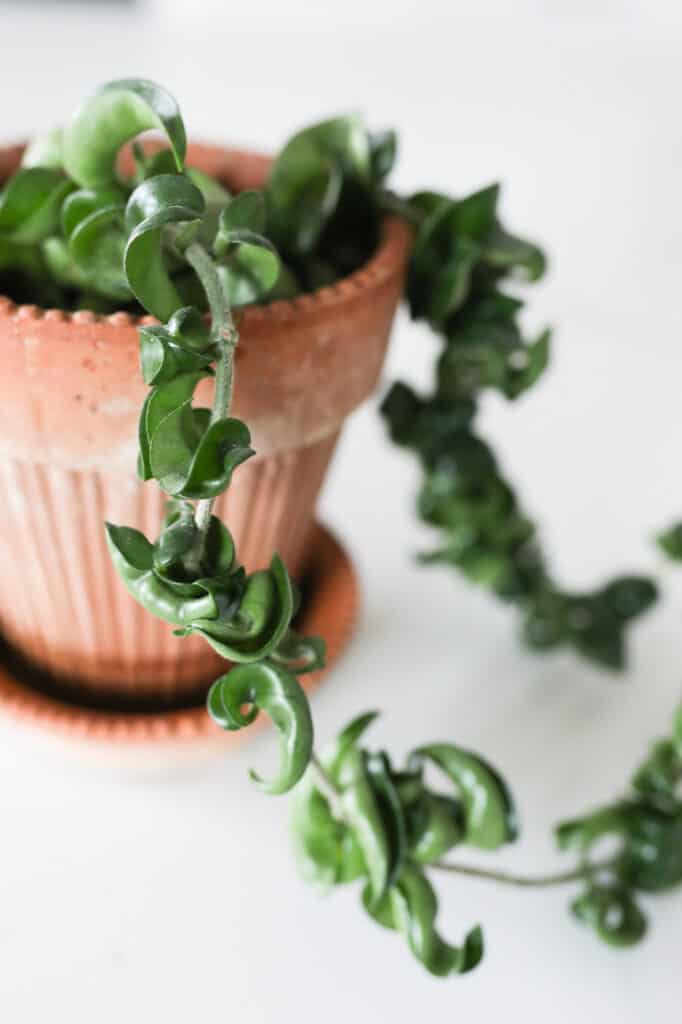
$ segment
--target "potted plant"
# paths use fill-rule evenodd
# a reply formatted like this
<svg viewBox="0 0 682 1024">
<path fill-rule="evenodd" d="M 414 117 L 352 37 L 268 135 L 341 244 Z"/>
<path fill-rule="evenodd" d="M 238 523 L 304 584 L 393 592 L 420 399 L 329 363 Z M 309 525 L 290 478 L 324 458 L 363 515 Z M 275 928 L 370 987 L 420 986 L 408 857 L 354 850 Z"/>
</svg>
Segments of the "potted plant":
<svg viewBox="0 0 682 1024">
<path fill-rule="evenodd" d="M 100 313 L 5 303 L 2 346 L 6 467 L 17 512 L 5 534 L 34 574 L 26 590 L 42 580 L 46 601 L 24 620 L 8 598 L 1 612 L 11 640 L 23 642 L 15 622 L 32 621 L 44 647 L 24 643 L 26 654 L 59 674 L 68 668 L 45 639 L 61 600 L 72 617 L 67 637 L 74 663 L 97 637 L 115 628 L 121 666 L 129 646 L 140 661 L 130 680 L 99 658 L 67 671 L 102 695 L 116 683 L 129 694 L 159 701 L 158 667 L 172 650 L 146 635 L 147 615 L 205 646 L 223 666 L 205 698 L 212 722 L 233 733 L 249 727 L 263 711 L 280 734 L 280 766 L 274 780 L 253 779 L 268 793 L 294 792 L 294 833 L 304 874 L 320 886 L 361 880 L 363 906 L 381 924 L 402 933 L 416 958 L 435 976 L 466 972 L 477 965 L 484 951 L 481 929 L 475 926 L 458 947 L 445 943 L 436 930 L 437 901 L 430 872 L 451 871 L 525 885 L 583 882 L 574 910 L 608 941 L 621 946 L 640 939 L 645 924 L 632 890 L 668 887 L 682 878 L 681 812 L 674 788 L 682 774 L 681 725 L 641 769 L 626 800 L 559 828 L 559 841 L 580 852 L 579 866 L 558 877 L 530 879 L 449 863 L 444 856 L 460 843 L 492 851 L 517 838 L 518 826 L 511 791 L 488 761 L 449 742 L 419 744 L 399 770 L 385 753 L 366 750 L 363 737 L 375 713 L 355 717 L 325 752 L 315 753 L 310 705 L 299 679 L 325 665 L 325 639 L 295 629 L 300 594 L 280 553 L 265 549 L 276 540 L 300 568 L 317 491 L 343 417 L 372 389 L 378 375 L 410 248 L 407 293 L 413 315 L 427 319 L 445 338 L 433 397 L 420 398 L 404 385 L 394 386 L 382 406 L 396 440 L 418 452 L 426 474 L 419 511 L 445 534 L 435 559 L 455 565 L 524 609 L 526 637 L 538 648 L 572 641 L 583 654 L 616 668 L 623 663 L 623 626 L 653 602 L 654 584 L 638 577 L 621 577 L 592 595 L 567 595 L 553 584 L 537 548 L 533 528 L 472 425 L 479 390 L 496 386 L 513 398 L 535 381 L 547 360 L 548 335 L 526 344 L 516 322 L 520 304 L 500 287 L 518 267 L 537 278 L 544 266 L 540 250 L 505 233 L 496 216 L 496 187 L 458 201 L 430 192 L 403 201 L 384 187 L 396 151 L 393 135 L 371 136 L 355 117 L 323 122 L 292 138 L 269 169 L 263 158 L 208 149 L 187 150 L 183 123 L 173 97 L 152 82 L 125 79 L 102 87 L 62 131 L 29 147 L 0 200 L 3 268 L 16 297 L 96 307 Z M 195 695 L 210 664 L 191 655 L 196 674 L 165 675 L 166 692 Z M 606 831 L 621 834 L 624 848 L 607 863 L 591 862 L 589 848 Z M 137 446 L 140 484 L 109 483 L 108 473 Z M 162 130 L 166 145 L 149 149 L 134 143 L 128 164 L 118 164 L 119 149 L 149 127 Z M 217 503 L 235 487 L 259 447 L 267 456 L 236 502 Z M 132 515 L 127 522 L 99 522 L 115 501 Z M 449 790 L 434 791 L 424 775 L 428 766 L 441 771 Z M 143 390 L 134 380 L 133 334 L 137 334 Z M 113 599 L 106 573 L 110 563 L 124 586 Z M 140 413 L 136 446 L 129 440 L 131 413 Z M 4 154 L 10 171 L 21 154 Z M 232 534 L 219 509 L 238 525 Z M 93 538 L 106 537 L 108 555 Z"/>
</svg>

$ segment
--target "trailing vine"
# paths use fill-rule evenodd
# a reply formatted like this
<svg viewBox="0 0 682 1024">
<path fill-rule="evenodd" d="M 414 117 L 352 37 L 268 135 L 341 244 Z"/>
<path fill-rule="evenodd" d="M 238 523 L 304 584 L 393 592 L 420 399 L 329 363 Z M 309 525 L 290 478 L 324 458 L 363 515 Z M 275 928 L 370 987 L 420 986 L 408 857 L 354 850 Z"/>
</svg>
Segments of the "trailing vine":
<svg viewBox="0 0 682 1024">
<path fill-rule="evenodd" d="M 424 517 L 444 531 L 445 545 L 431 560 L 449 562 L 521 606 L 526 617 L 526 637 L 538 648 L 571 641 L 583 654 L 614 667 L 622 665 L 623 626 L 653 601 L 654 585 L 637 577 L 618 578 L 594 595 L 566 595 L 551 583 L 535 541 L 535 532 L 472 426 L 478 393 L 495 386 L 512 399 L 534 383 L 547 361 L 548 334 L 527 345 L 515 321 L 521 304 L 500 291 L 501 282 L 517 267 L 537 278 L 544 264 L 539 250 L 504 233 L 495 216 L 496 188 L 458 202 L 425 192 L 404 203 L 383 188 L 396 151 L 392 133 L 371 136 L 355 117 L 324 122 L 295 136 L 282 150 L 263 189 L 235 194 L 185 164 L 185 131 L 177 105 L 165 89 L 133 78 L 108 84 L 89 99 L 64 130 L 32 145 L 0 196 L 0 264 L 16 287 L 68 303 L 139 306 L 159 320 L 139 327 L 141 373 L 149 391 L 140 414 L 138 473 L 143 482 L 154 481 L 168 497 L 165 519 L 153 541 L 130 526 L 106 524 L 112 562 L 132 597 L 152 614 L 175 626 L 178 636 L 199 635 L 230 664 L 208 692 L 207 710 L 218 726 L 230 730 L 246 729 L 262 710 L 272 719 L 280 738 L 280 768 L 273 780 L 253 779 L 268 793 L 293 792 L 293 830 L 302 873 L 319 888 L 358 881 L 364 910 L 378 923 L 401 934 L 418 962 L 437 977 L 463 973 L 477 966 L 483 954 L 482 930 L 475 925 L 456 946 L 442 938 L 436 926 L 438 904 L 431 873 L 451 873 L 529 887 L 582 882 L 573 911 L 611 945 L 630 945 L 644 933 L 644 919 L 632 893 L 666 888 L 682 880 L 682 713 L 678 714 L 672 737 L 656 745 L 623 800 L 557 828 L 559 846 L 578 852 L 577 864 L 562 874 L 529 879 L 444 860 L 459 845 L 493 851 L 518 838 L 517 813 L 508 786 L 486 759 L 446 741 L 418 746 L 398 769 L 385 751 L 370 751 L 361 742 L 376 713 L 356 717 L 320 755 L 316 754 L 309 703 L 297 677 L 324 665 L 324 641 L 292 629 L 300 596 L 276 553 L 267 569 L 248 574 L 240 564 L 232 535 L 212 510 L 241 464 L 254 455 L 248 425 L 230 415 L 239 328 L 232 309 L 326 284 L 362 264 L 377 243 L 384 208 L 400 209 L 417 227 L 407 292 L 414 315 L 426 318 L 445 338 L 434 396 L 422 400 L 402 384 L 394 387 L 383 406 L 395 439 L 418 452 L 427 475 L 419 504 Z M 134 173 L 126 177 L 118 167 L 119 149 L 149 127 L 162 131 L 168 147 L 151 154 L 133 142 Z M 606 863 L 590 860 L 592 845 L 607 832 L 619 835 L 623 848 Z M 194 406 L 196 387 L 209 378 L 213 384 L 212 408 Z M 432 789 L 426 771 L 439 773 L 446 789 Z"/>
<path fill-rule="evenodd" d="M 570 644 L 585 658 L 615 670 L 625 668 L 625 626 L 651 606 L 658 594 L 652 580 L 639 576 L 619 576 L 590 593 L 568 593 L 554 582 L 540 547 L 537 528 L 505 478 L 489 446 L 476 433 L 475 419 L 481 394 L 491 388 L 513 401 L 536 383 L 549 362 L 550 332 L 545 330 L 532 343 L 524 339 L 518 320 L 524 303 L 503 289 L 518 273 L 535 282 L 544 273 L 545 259 L 539 247 L 506 233 L 497 216 L 498 186 L 494 185 L 459 200 L 435 192 L 418 193 L 406 204 L 399 203 L 415 225 L 416 237 L 410 263 L 407 295 L 413 319 L 426 321 L 444 343 L 436 365 L 434 390 L 424 398 L 403 382 L 393 385 L 381 407 L 393 440 L 417 454 L 424 474 L 417 505 L 421 519 L 441 532 L 438 548 L 421 556 L 422 563 L 452 566 L 520 609 L 523 639 L 537 651 Z"/>
</svg>

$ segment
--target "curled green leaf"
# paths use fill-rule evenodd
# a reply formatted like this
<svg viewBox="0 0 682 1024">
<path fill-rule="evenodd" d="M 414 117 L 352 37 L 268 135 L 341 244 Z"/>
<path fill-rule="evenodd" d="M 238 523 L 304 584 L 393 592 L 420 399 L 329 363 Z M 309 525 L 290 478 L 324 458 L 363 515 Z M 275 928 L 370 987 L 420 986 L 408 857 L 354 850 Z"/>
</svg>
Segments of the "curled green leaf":
<svg viewBox="0 0 682 1024">
<path fill-rule="evenodd" d="M 483 957 L 483 934 L 478 926 L 468 932 L 461 948 L 446 943 L 436 930 L 437 900 L 434 890 L 420 869 L 412 865 L 407 865 L 398 881 L 389 891 L 383 902 L 377 919 L 386 926 L 395 928 L 403 934 L 413 954 L 431 974 L 440 977 L 465 973 L 475 968 Z M 367 909 L 372 910 L 371 895 L 367 890 L 362 897 Z"/>
<path fill-rule="evenodd" d="M 176 626 L 182 627 L 196 619 L 209 619 L 220 614 L 214 595 L 205 591 L 199 596 L 188 597 L 173 590 L 154 572 L 154 547 L 139 531 L 128 527 L 119 527 L 106 523 L 107 542 L 115 569 L 131 595 L 150 613 Z"/>
<path fill-rule="evenodd" d="M 406 811 L 406 820 L 410 855 L 415 861 L 425 864 L 437 862 L 464 838 L 465 830 L 464 816 L 461 805 L 453 799 L 424 790 Z"/>
<path fill-rule="evenodd" d="M 204 410 L 192 410 L 189 399 L 161 421 L 149 439 L 149 454 L 152 473 L 166 493 L 193 499 L 203 499 L 218 496 L 228 487 L 235 469 L 255 453 L 250 447 L 250 434 L 244 422 L 234 418 L 226 418 L 207 424 Z"/>
<path fill-rule="evenodd" d="M 268 783 L 252 770 L 251 776 L 264 791 L 273 794 L 281 794 L 293 788 L 303 775 L 310 760 L 313 744 L 313 727 L 307 698 L 296 678 L 285 670 L 270 663 L 262 663 L 238 666 L 216 681 L 211 688 L 207 700 L 208 711 L 216 723 L 225 729 L 236 730 L 250 725 L 260 711 L 264 711 L 272 720 L 280 735 L 280 768 L 276 777 Z M 249 705 L 249 711 L 243 712 L 244 705 Z"/>
<path fill-rule="evenodd" d="M 129 301 L 132 296 L 123 267 L 123 257 L 125 246 L 123 219 L 125 204 L 122 192 L 114 188 L 100 190 L 82 189 L 72 193 L 63 204 L 61 215 L 62 230 L 68 241 L 69 254 L 74 263 L 86 277 L 90 287 L 98 293 L 124 301 Z"/>
<path fill-rule="evenodd" d="M 169 142 L 177 170 L 182 171 L 186 147 L 185 129 L 176 101 L 166 90 L 150 81 L 130 78 L 107 83 L 81 107 L 65 130 L 63 138 L 63 163 L 71 178 L 83 187 L 99 188 L 116 182 L 116 162 L 120 147 L 140 133 L 155 128 L 163 131 Z"/>
<path fill-rule="evenodd" d="M 353 833 L 345 824 L 334 817 L 326 799 L 316 787 L 313 772 L 309 769 L 294 792 L 293 801 L 292 828 L 297 862 L 302 875 L 306 880 L 323 889 L 352 881 L 364 875 L 366 871 L 361 851 Z"/>
<path fill-rule="evenodd" d="M 169 382 L 182 374 L 207 371 L 214 359 L 213 354 L 186 348 L 183 344 L 179 344 L 168 329 L 160 325 L 143 325 L 138 328 L 140 348 L 140 363 L 144 382 L 150 386 Z"/>
<path fill-rule="evenodd" d="M 326 644 L 323 638 L 312 636 L 301 636 L 290 628 L 276 649 L 271 652 L 270 659 L 275 663 L 298 675 L 317 671 L 323 668 L 326 662 Z"/>
<path fill-rule="evenodd" d="M 28 167 L 20 170 L 9 180 L 0 193 L 0 235 L 15 243 L 32 244 L 42 241 L 55 232 L 59 224 L 62 203 L 73 187 L 60 170 L 46 167 Z"/>
<path fill-rule="evenodd" d="M 639 942 L 645 934 L 647 925 L 645 917 L 626 888 L 618 884 L 590 886 L 570 905 L 575 917 L 592 927 L 598 936 L 608 945 L 618 948 L 626 948 Z"/>
<path fill-rule="evenodd" d="M 361 750 L 351 749 L 344 758 L 340 781 L 342 789 L 340 798 L 346 820 L 352 829 L 366 865 L 373 903 L 379 902 L 396 876 L 404 860 L 404 827 L 402 823 L 402 813 L 396 800 L 383 799 L 370 774 L 366 755 Z"/>
<path fill-rule="evenodd" d="M 424 761 L 431 761 L 445 773 L 453 784 L 462 803 L 464 818 L 464 841 L 483 849 L 496 849 L 503 844 L 514 840 L 518 833 L 516 812 L 511 795 L 506 785 L 494 768 L 477 755 L 449 744 L 430 744 L 415 750 L 410 757 L 410 764 L 418 765 Z"/>
<path fill-rule="evenodd" d="M 294 607 L 292 585 L 286 569 L 278 555 L 273 555 L 269 570 L 261 570 L 249 576 L 238 610 L 228 618 L 204 621 L 198 617 L 187 628 L 186 632 L 193 632 L 204 637 L 209 644 L 223 657 L 234 662 L 253 663 L 268 657 L 281 643 L 289 628 Z"/>
<path fill-rule="evenodd" d="M 199 381 L 208 376 L 207 371 L 198 371 L 179 375 L 153 389 L 146 398 L 140 414 L 138 438 L 140 450 L 140 476 L 144 481 L 155 477 L 151 461 L 151 442 L 156 432 L 165 419 L 191 403 L 192 396 Z"/>
<path fill-rule="evenodd" d="M 137 187 L 129 198 L 125 212 L 125 225 L 128 236 L 124 256 L 125 272 L 130 288 L 143 307 L 162 321 L 168 320 L 175 312 L 186 305 L 171 278 L 164 250 L 164 232 L 176 231 L 168 240 L 177 248 L 191 240 L 192 232 L 198 225 L 205 209 L 203 194 L 185 176 L 163 174 L 147 180 Z"/>
</svg>

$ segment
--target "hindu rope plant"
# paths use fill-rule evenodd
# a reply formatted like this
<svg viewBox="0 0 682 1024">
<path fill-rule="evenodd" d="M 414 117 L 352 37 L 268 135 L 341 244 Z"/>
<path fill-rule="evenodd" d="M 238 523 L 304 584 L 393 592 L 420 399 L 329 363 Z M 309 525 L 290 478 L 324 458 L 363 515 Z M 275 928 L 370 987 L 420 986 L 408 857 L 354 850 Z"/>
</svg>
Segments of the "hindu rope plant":
<svg viewBox="0 0 682 1024">
<path fill-rule="evenodd" d="M 129 525 L 106 525 L 111 558 L 130 595 L 152 614 L 174 625 L 179 636 L 201 635 L 230 665 L 209 691 L 207 709 L 217 725 L 233 731 L 249 726 L 261 710 L 270 716 L 280 736 L 280 766 L 274 779 L 253 778 L 268 793 L 294 792 L 293 834 L 304 875 L 320 887 L 360 881 L 364 908 L 379 923 L 402 934 L 415 957 L 435 976 L 463 973 L 477 965 L 483 953 L 482 929 L 474 927 L 457 947 L 446 942 L 436 929 L 437 898 L 429 876 L 439 870 L 530 886 L 583 881 L 574 911 L 612 944 L 625 945 L 640 939 L 645 923 L 631 893 L 671 886 L 682 879 L 682 810 L 676 789 L 682 774 L 682 729 L 678 715 L 673 738 L 658 746 L 635 779 L 631 797 L 558 829 L 559 844 L 579 850 L 579 865 L 562 875 L 526 879 L 456 864 L 442 859 L 460 844 L 494 851 L 518 836 L 517 814 L 508 786 L 487 760 L 448 742 L 422 744 L 397 768 L 384 751 L 369 751 L 363 741 L 374 712 L 355 718 L 319 757 L 315 752 L 309 703 L 297 677 L 324 665 L 324 640 L 299 635 L 292 627 L 300 599 L 285 566 L 275 553 L 268 569 L 246 573 L 227 526 L 212 513 L 215 501 L 253 451 L 248 426 L 230 415 L 238 328 L 232 309 L 328 284 L 364 263 L 378 242 L 384 210 L 397 210 L 416 227 L 407 292 L 413 315 L 427 319 L 445 337 L 434 396 L 423 400 L 402 384 L 392 389 L 383 406 L 395 439 L 418 452 L 426 474 L 419 509 L 446 538 L 436 558 L 457 566 L 524 608 L 527 638 L 537 647 L 573 642 L 583 654 L 610 665 L 621 665 L 623 626 L 653 601 L 652 583 L 634 576 L 617 579 L 593 595 L 566 595 L 552 584 L 536 545 L 533 528 L 472 426 L 479 391 L 494 386 L 513 398 L 535 382 L 547 361 L 548 334 L 527 345 L 516 323 L 520 304 L 500 289 L 508 274 L 520 268 L 536 278 L 544 267 L 540 250 L 505 233 L 496 218 L 496 187 L 458 201 L 429 192 L 402 201 L 384 187 L 396 152 L 393 134 L 371 135 L 357 117 L 322 122 L 293 137 L 275 160 L 265 188 L 230 195 L 224 186 L 185 164 L 185 132 L 177 104 L 163 88 L 135 78 L 108 84 L 83 105 L 65 129 L 31 145 L 0 198 L 0 267 L 14 288 L 64 305 L 139 306 L 159 321 L 139 328 L 141 373 L 150 390 L 140 412 L 138 473 L 142 481 L 154 481 L 168 497 L 165 519 L 153 541 Z M 621 835 L 623 848 L 605 864 L 589 860 L 590 846 L 606 831 Z M 161 131 L 168 145 L 151 153 L 133 141 L 150 127 Z M 209 377 L 214 383 L 211 409 L 194 405 L 196 387 Z M 118 151 L 132 140 L 134 167 L 128 177 L 119 170 Z M 432 789 L 426 770 L 439 772 L 447 789 Z"/>
</svg>

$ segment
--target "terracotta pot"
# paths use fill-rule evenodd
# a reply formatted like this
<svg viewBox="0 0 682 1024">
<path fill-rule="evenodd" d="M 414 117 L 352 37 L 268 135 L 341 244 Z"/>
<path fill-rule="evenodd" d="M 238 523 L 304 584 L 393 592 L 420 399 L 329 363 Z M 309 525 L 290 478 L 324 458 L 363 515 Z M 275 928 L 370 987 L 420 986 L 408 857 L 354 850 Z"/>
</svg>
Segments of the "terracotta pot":
<svg viewBox="0 0 682 1024">
<path fill-rule="evenodd" d="M 223 662 L 198 638 L 176 639 L 169 626 L 151 617 L 130 598 L 110 567 L 102 526 L 105 519 L 157 534 L 164 500 L 156 484 L 141 485 L 134 476 L 137 414 L 146 392 L 138 370 L 137 319 L 123 312 L 107 316 L 17 305 L 0 297 L 0 491 L 4 511 L 0 536 L 0 627 L 6 640 L 32 663 L 72 689 L 75 698 L 97 699 L 105 695 L 136 701 L 171 703 L 194 698 Z M 295 578 L 305 573 L 318 494 L 345 417 L 372 392 L 377 382 L 402 286 L 410 238 L 408 229 L 397 219 L 387 218 L 378 251 L 365 267 L 337 284 L 291 301 L 246 309 L 239 317 L 240 341 L 237 352 L 234 414 L 248 422 L 258 455 L 240 469 L 219 507 L 235 537 L 241 559 L 250 571 L 267 563 L 274 549 L 281 553 Z M 191 145 L 187 160 L 238 190 L 263 183 L 270 161 L 262 155 Z M 18 165 L 21 147 L 0 150 L 0 181 Z M 210 402 L 210 384 L 200 397 Z"/>
</svg>

